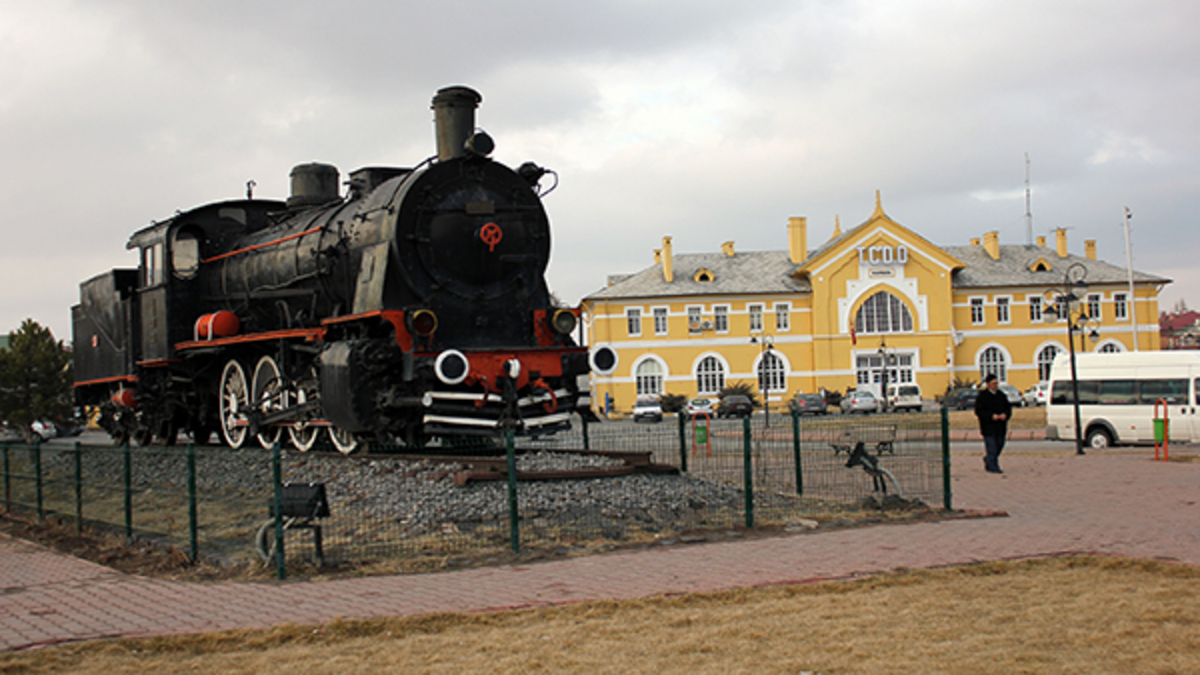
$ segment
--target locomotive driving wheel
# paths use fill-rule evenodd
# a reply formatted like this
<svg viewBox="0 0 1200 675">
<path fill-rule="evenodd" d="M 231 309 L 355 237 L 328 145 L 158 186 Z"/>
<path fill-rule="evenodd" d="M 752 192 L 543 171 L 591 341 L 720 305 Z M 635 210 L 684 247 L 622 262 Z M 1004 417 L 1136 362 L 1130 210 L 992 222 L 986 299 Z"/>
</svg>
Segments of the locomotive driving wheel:
<svg viewBox="0 0 1200 675">
<path fill-rule="evenodd" d="M 295 448 L 301 452 L 306 452 L 311 449 L 319 437 L 321 428 L 310 423 L 311 413 L 305 413 L 299 418 L 289 423 L 288 430 L 289 436 Z M 305 406 L 308 402 L 317 400 L 317 377 L 315 369 L 309 368 L 307 377 L 294 383 L 294 391 L 284 390 L 284 407 L 288 408 L 293 406 L 300 407 Z"/>
<path fill-rule="evenodd" d="M 252 400 L 260 413 L 267 414 L 279 411 L 283 409 L 282 387 L 279 369 L 274 359 L 269 356 L 264 356 L 257 362 L 252 382 Z M 271 449 L 276 442 L 280 440 L 282 433 L 282 427 L 274 426 L 259 427 L 257 438 L 261 446 L 266 449 Z"/>
<path fill-rule="evenodd" d="M 329 429 L 329 434 L 332 442 L 339 452 L 346 455 L 353 453 L 358 447 L 359 441 L 353 432 L 346 431 L 332 425 Z"/>
<path fill-rule="evenodd" d="M 246 411 L 250 408 L 249 399 L 249 391 L 244 370 L 236 360 L 230 360 L 224 368 L 220 382 L 219 401 L 219 418 L 223 437 L 231 448 L 237 449 L 242 446 L 248 433 L 248 427 L 237 423 L 246 421 Z"/>
</svg>

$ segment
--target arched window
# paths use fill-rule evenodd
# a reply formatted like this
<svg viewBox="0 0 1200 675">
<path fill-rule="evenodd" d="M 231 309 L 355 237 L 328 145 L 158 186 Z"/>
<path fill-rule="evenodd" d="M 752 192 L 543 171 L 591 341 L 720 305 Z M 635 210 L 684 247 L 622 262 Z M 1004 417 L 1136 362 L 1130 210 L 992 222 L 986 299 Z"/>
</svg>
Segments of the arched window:
<svg viewBox="0 0 1200 675">
<path fill-rule="evenodd" d="M 759 361 L 757 374 L 760 391 L 775 392 L 786 392 L 787 388 L 786 370 L 783 360 L 769 349 Z"/>
<path fill-rule="evenodd" d="M 707 356 L 697 365 L 696 374 L 698 393 L 702 395 L 716 395 L 725 386 L 725 371 L 722 362 L 714 356 Z"/>
<path fill-rule="evenodd" d="M 867 299 L 859 309 L 855 318 L 855 329 L 858 334 L 908 332 L 913 331 L 913 322 L 911 313 L 901 300 L 889 292 L 881 291 Z"/>
<path fill-rule="evenodd" d="M 979 361 L 981 383 L 988 374 L 993 374 L 1002 382 L 1006 382 L 1007 362 L 1005 354 L 997 347 L 988 347 L 982 354 Z"/>
<path fill-rule="evenodd" d="M 662 363 L 652 358 L 647 358 L 637 366 L 635 375 L 637 396 L 662 396 L 664 377 Z"/>
<path fill-rule="evenodd" d="M 1109 341 L 1100 346 L 1097 352 L 1102 353 L 1119 353 L 1125 351 L 1120 343 L 1113 341 Z"/>
<path fill-rule="evenodd" d="M 1039 381 L 1044 382 L 1049 380 L 1051 368 L 1054 360 L 1057 355 L 1061 350 L 1057 345 L 1048 345 L 1039 351 L 1036 357 L 1036 363 L 1038 371 Z"/>
</svg>

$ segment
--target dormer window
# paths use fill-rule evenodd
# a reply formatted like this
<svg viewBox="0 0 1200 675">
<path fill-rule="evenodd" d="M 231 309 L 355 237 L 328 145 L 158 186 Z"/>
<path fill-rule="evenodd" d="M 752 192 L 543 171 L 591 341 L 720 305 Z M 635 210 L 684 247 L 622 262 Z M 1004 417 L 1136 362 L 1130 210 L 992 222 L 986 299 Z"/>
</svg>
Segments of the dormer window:
<svg viewBox="0 0 1200 675">
<path fill-rule="evenodd" d="M 708 283 L 714 281 L 714 276 L 712 272 L 706 268 L 701 267 L 693 276 L 694 281 L 701 283 Z"/>
<path fill-rule="evenodd" d="M 1040 257 L 1029 266 L 1030 271 L 1039 272 L 1051 271 L 1051 265 L 1043 258 Z"/>
</svg>

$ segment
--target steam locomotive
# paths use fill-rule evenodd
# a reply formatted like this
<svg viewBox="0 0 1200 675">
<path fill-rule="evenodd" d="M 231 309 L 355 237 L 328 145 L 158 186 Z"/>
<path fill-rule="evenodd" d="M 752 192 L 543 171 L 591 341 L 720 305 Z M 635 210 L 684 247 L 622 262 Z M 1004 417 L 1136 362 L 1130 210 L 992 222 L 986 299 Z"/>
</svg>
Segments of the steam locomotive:
<svg viewBox="0 0 1200 675">
<path fill-rule="evenodd" d="M 593 358 L 610 365 L 615 353 L 590 354 L 571 337 L 579 322 L 579 309 L 555 307 L 544 278 L 551 242 L 541 183 L 555 173 L 528 161 L 514 170 L 489 158 L 494 141 L 474 124 L 481 95 L 467 86 L 440 89 L 433 99 L 437 154 L 412 168 L 366 167 L 350 173 L 347 196 L 340 196 L 338 169 L 324 164 L 299 165 L 291 173 L 292 194 L 285 202 L 255 199 L 249 184 L 246 199 L 205 204 L 133 233 L 126 247 L 141 252 L 138 269 L 114 269 L 81 283 L 81 302 L 72 309 L 77 404 L 99 408 L 99 423 L 117 441 L 173 443 L 181 430 L 202 444 L 216 432 L 234 449 L 254 438 L 266 448 L 283 439 L 306 451 L 324 434 L 344 453 L 371 439 L 422 447 L 431 437 L 458 439 L 512 430 L 518 434 L 548 434 L 570 427 L 570 414 L 588 406 L 587 374 Z"/>
</svg>

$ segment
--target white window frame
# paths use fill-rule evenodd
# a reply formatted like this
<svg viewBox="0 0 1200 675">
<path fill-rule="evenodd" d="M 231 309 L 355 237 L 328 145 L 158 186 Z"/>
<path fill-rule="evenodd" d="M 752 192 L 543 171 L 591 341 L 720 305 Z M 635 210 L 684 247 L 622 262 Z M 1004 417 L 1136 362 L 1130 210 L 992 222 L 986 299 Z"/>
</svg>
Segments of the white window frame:
<svg viewBox="0 0 1200 675">
<path fill-rule="evenodd" d="M 1116 321 L 1129 321 L 1129 293 L 1113 293 L 1114 317 Z"/>
<path fill-rule="evenodd" d="M 714 328 L 716 333 L 721 334 L 729 334 L 729 323 L 730 305 L 714 305 L 713 310 Z"/>
<path fill-rule="evenodd" d="M 994 343 L 983 346 L 977 353 L 977 366 L 981 383 L 989 372 L 993 372 L 1002 383 L 1007 382 L 1008 371 L 1012 366 L 1012 358 L 1003 347 Z M 992 351 L 999 356 L 998 362 L 985 361 L 986 356 Z"/>
<path fill-rule="evenodd" d="M 1087 312 L 1091 321 L 1098 322 L 1102 321 L 1102 294 L 1095 293 L 1086 295 Z"/>
<path fill-rule="evenodd" d="M 627 332 L 629 337 L 641 337 L 642 333 L 642 308 L 638 307 L 627 307 L 625 311 L 626 316 Z"/>
<path fill-rule="evenodd" d="M 768 393 L 779 393 L 787 391 L 788 369 L 786 360 L 774 350 L 768 350 L 761 354 L 755 366 L 756 376 L 760 392 L 764 391 Z M 768 363 L 776 365 L 769 370 L 765 368 Z"/>
<path fill-rule="evenodd" d="M 670 313 L 668 307 L 654 307 L 652 310 L 654 333 L 657 336 L 666 336 L 669 332 L 669 317 Z"/>
<path fill-rule="evenodd" d="M 1044 323 L 1043 314 L 1042 297 L 1039 295 L 1031 295 L 1026 297 L 1029 307 L 1029 319 L 1030 323 Z"/>
<path fill-rule="evenodd" d="M 1037 369 L 1040 382 L 1044 382 L 1049 381 L 1050 370 L 1054 360 L 1058 354 L 1065 353 L 1067 349 L 1056 343 L 1049 343 L 1041 346 L 1035 354 L 1034 362 Z M 1052 349 L 1053 353 L 1047 354 Z"/>
<path fill-rule="evenodd" d="M 759 333 L 763 332 L 763 321 L 764 305 L 760 303 L 747 304 L 747 313 L 750 333 Z"/>
<path fill-rule="evenodd" d="M 633 365 L 633 372 L 635 383 L 635 390 L 638 397 L 645 396 L 662 396 L 665 392 L 665 382 L 668 372 L 667 366 L 661 359 L 653 355 L 647 355 Z M 651 364 L 659 369 L 657 373 L 642 374 L 640 370 L 648 364 Z M 644 385 L 650 385 L 644 389 Z"/>
<path fill-rule="evenodd" d="M 979 326 L 980 325 L 986 325 L 986 297 L 970 297 L 969 301 L 971 325 Z"/>
<path fill-rule="evenodd" d="M 775 326 L 777 332 L 790 332 L 790 322 L 791 304 L 788 302 L 776 302 L 773 307 L 775 314 Z"/>
<path fill-rule="evenodd" d="M 686 307 L 689 334 L 694 335 L 698 335 L 703 332 L 699 327 L 703 319 L 703 305 L 691 305 Z"/>
<path fill-rule="evenodd" d="M 713 396 L 717 394 L 724 388 L 728 372 L 726 365 L 720 357 L 712 353 L 703 355 L 697 362 L 693 374 L 696 382 L 698 395 L 703 396 Z M 718 367 L 714 370 L 701 371 L 702 366 L 710 360 Z M 717 381 L 715 388 L 706 388 L 704 384 L 711 384 L 714 377 Z"/>
<path fill-rule="evenodd" d="M 1012 301 L 1012 296 L 999 296 L 995 298 L 995 302 L 997 321 L 998 325 L 1008 325 L 1012 323 L 1011 317 Z"/>
</svg>

